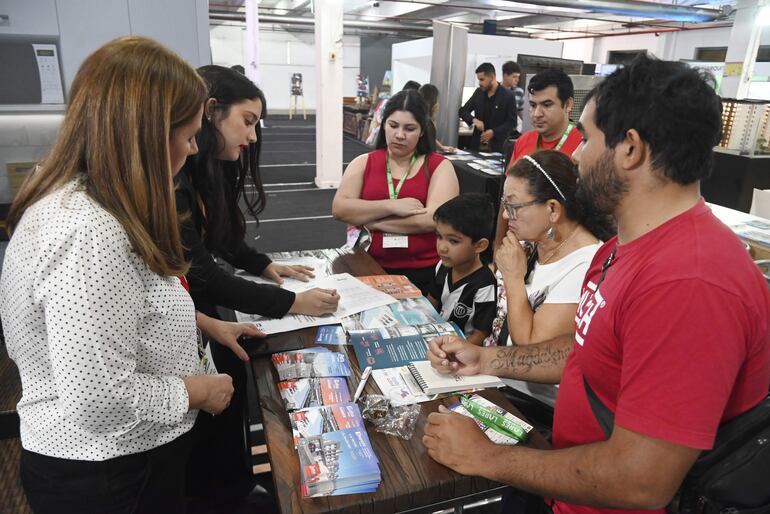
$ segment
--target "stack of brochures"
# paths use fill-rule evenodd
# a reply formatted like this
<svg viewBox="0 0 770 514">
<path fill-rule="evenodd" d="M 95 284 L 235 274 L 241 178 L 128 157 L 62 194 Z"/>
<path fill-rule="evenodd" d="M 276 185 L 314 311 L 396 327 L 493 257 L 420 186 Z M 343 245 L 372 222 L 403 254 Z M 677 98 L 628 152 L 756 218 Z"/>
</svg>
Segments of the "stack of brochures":
<svg viewBox="0 0 770 514">
<path fill-rule="evenodd" d="M 350 376 L 350 365 L 345 354 L 331 351 L 323 347 L 273 354 L 272 360 L 279 377 L 278 389 L 288 411 L 293 432 L 294 444 L 299 454 L 301 489 L 303 497 L 366 493 L 376 491 L 381 480 L 379 463 L 370 443 L 358 405 L 351 403 L 351 396 L 345 377 Z"/>
</svg>

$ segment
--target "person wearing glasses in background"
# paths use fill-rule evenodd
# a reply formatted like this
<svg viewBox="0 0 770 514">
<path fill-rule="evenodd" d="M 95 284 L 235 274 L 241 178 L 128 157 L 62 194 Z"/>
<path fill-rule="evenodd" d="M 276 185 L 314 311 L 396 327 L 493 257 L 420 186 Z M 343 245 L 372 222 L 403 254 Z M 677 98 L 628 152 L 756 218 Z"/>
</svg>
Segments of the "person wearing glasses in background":
<svg viewBox="0 0 770 514">
<path fill-rule="evenodd" d="M 575 198 L 577 170 L 572 158 L 553 150 L 545 150 L 523 158 L 508 171 L 501 201 L 507 233 L 495 255 L 498 283 L 498 307 L 491 333 L 484 342 L 485 346 L 529 345 L 572 332 L 582 283 L 587 269 L 602 240 L 610 238 L 613 230 L 608 218 L 596 216 L 582 208 Z M 553 406 L 555 402 L 555 386 L 510 380 L 508 385 Z"/>
</svg>

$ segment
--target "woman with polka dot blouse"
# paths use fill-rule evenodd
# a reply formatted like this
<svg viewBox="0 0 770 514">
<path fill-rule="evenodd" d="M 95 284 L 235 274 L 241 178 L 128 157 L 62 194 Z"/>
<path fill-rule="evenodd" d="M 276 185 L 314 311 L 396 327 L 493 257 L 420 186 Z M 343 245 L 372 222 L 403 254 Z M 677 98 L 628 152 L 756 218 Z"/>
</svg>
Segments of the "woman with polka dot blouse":
<svg viewBox="0 0 770 514">
<path fill-rule="evenodd" d="M 21 479 L 30 504 L 36 513 L 182 512 L 184 472 L 198 410 L 217 414 L 228 406 L 233 389 L 229 375 L 205 374 L 197 343 L 195 306 L 177 277 L 187 272 L 175 210 L 173 177 L 189 155 L 194 154 L 206 89 L 196 72 L 174 53 L 145 37 L 124 37 L 108 43 L 86 59 L 73 81 L 66 116 L 51 153 L 25 182 L 8 215 L 8 225 L 13 235 L 6 252 L 0 286 L 0 309 L 9 353 L 19 369 L 24 390 L 18 406 L 22 442 Z"/>
</svg>

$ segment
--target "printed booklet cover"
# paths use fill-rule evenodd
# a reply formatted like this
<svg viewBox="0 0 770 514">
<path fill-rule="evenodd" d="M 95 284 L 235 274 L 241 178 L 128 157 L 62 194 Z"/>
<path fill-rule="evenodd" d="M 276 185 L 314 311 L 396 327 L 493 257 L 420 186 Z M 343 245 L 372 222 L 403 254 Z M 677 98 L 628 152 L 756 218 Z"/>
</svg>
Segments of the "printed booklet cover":
<svg viewBox="0 0 770 514">
<path fill-rule="evenodd" d="M 363 428 L 364 424 L 358 404 L 349 403 L 304 409 L 289 414 L 294 440 L 295 449 L 300 438 L 305 438 L 349 428 Z"/>
<path fill-rule="evenodd" d="M 327 378 L 304 378 L 287 380 L 278 383 L 278 390 L 288 411 L 351 402 L 350 392 L 345 378 L 339 377 L 329 377 Z"/>
<path fill-rule="evenodd" d="M 301 488 L 303 497 L 349 494 L 375 491 L 381 480 L 379 465 L 365 428 L 350 428 L 311 437 L 299 439 L 297 448 L 300 460 Z"/>
<path fill-rule="evenodd" d="M 374 370 L 403 366 L 415 361 L 425 360 L 429 341 L 436 337 L 444 335 L 456 335 L 464 338 L 462 331 L 453 323 L 442 322 L 416 325 L 398 325 L 375 329 L 361 330 L 353 330 L 349 332 L 350 341 L 354 348 L 355 353 L 361 369 L 371 366 Z"/>
<path fill-rule="evenodd" d="M 398 325 L 418 325 L 432 323 L 444 323 L 440 315 L 425 297 L 402 299 L 395 303 L 361 312 L 348 317 L 342 318 L 342 325 L 346 331 L 388 327 Z"/>
<path fill-rule="evenodd" d="M 406 276 L 400 275 L 373 275 L 369 276 L 362 276 L 356 278 L 368 285 L 394 297 L 399 299 L 410 298 L 418 298 L 422 296 L 421 292 Z"/>
</svg>

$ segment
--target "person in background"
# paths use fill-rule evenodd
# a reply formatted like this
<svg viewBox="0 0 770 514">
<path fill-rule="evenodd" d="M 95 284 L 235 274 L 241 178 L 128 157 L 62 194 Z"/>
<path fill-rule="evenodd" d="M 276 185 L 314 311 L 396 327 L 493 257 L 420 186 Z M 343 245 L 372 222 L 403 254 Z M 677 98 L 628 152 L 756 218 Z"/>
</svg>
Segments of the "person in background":
<svg viewBox="0 0 770 514">
<path fill-rule="evenodd" d="M 508 172 L 504 184 L 502 203 L 507 233 L 495 255 L 498 281 L 497 314 L 492 327 L 492 335 L 484 341 L 484 345 L 529 345 L 572 333 L 583 280 L 588 267 L 602 240 L 609 239 L 614 233 L 610 220 L 585 209 L 576 199 L 577 168 L 571 158 L 553 150 L 545 150 L 520 159 Z M 507 380 L 508 385 L 553 407 L 556 394 L 555 386 Z M 521 245 L 527 242 L 529 251 Z"/>
<path fill-rule="evenodd" d="M 571 79 L 561 70 L 547 70 L 533 76 L 528 85 L 529 95 L 530 114 L 533 130 L 526 132 L 516 141 L 511 159 L 510 166 L 526 155 L 530 155 L 540 150 L 555 150 L 571 156 L 581 142 L 581 136 L 574 123 L 570 121 L 569 115 L 574 102 L 574 91 Z M 498 214 L 498 219 L 494 244 L 496 249 L 501 243 L 506 233 L 506 224 L 503 219 L 503 211 L 502 206 Z"/>
<path fill-rule="evenodd" d="M 489 63 L 482 63 L 476 70 L 479 86 L 474 93 L 459 110 L 459 116 L 465 123 L 474 128 L 472 137 L 471 148 L 475 150 L 484 149 L 490 149 L 496 152 L 501 152 L 505 140 L 516 126 L 515 101 L 513 93 L 501 86 L 497 80 L 494 66 Z"/>
<path fill-rule="evenodd" d="M 700 453 L 713 447 L 718 427 L 756 406 L 767 395 L 770 384 L 770 295 L 765 279 L 736 235 L 716 218 L 700 195 L 699 181 L 708 176 L 713 165 L 713 147 L 721 140 L 721 99 L 715 94 L 713 77 L 679 62 L 665 62 L 643 56 L 609 76 L 591 92 L 579 121 L 583 142 L 576 153 L 580 174 L 577 198 L 618 219 L 618 235 L 600 247 L 586 273 L 573 333 L 533 345 L 504 348 L 480 348 L 453 337 L 435 338 L 430 344 L 430 362 L 440 373 L 487 373 L 538 382 L 560 384 L 554 417 L 553 450 L 493 445 L 472 420 L 444 409 L 429 415 L 423 441 L 432 458 L 462 474 L 477 475 L 552 499 L 554 513 L 613 513 L 622 508 L 638 514 L 662 514 Z M 588 398 L 604 405 L 615 419 L 605 436 Z"/>
<path fill-rule="evenodd" d="M 436 121 L 439 109 L 438 100 L 439 90 L 432 84 L 425 84 L 420 87 L 418 91 L 427 105 L 432 127 L 434 134 L 436 133 Z M 454 147 L 444 145 L 436 138 L 436 146 L 438 150 L 447 153 L 456 153 L 456 148 Z"/>
<path fill-rule="evenodd" d="M 562 70 L 547 70 L 534 75 L 528 84 L 530 112 L 530 119 L 534 130 L 526 132 L 518 139 L 514 148 L 512 162 L 516 161 L 525 155 L 529 155 L 539 150 L 553 149 L 571 156 L 580 143 L 581 137 L 575 124 L 571 122 L 569 116 L 574 103 L 574 89 L 571 79 Z"/>
<path fill-rule="evenodd" d="M 86 58 L 72 82 L 66 114 L 52 151 L 23 185 L 12 206 L 7 221 L 12 237 L 5 255 L 0 286 L 0 307 L 9 355 L 19 368 L 23 389 L 18 405 L 22 450 L 20 474 L 28 502 L 35 513 L 79 513 L 184 512 L 183 482 L 199 409 L 216 415 L 228 406 L 233 389 L 229 375 L 205 373 L 197 343 L 195 308 L 178 277 L 187 271 L 179 234 L 172 179 L 190 154 L 194 154 L 206 88 L 194 70 L 170 50 L 147 38 L 132 36 L 111 41 Z"/>
<path fill-rule="evenodd" d="M 402 91 L 413 90 L 417 91 L 421 87 L 419 83 L 413 80 L 408 80 L 404 85 L 402 89 Z"/>
<path fill-rule="evenodd" d="M 521 68 L 515 61 L 506 61 L 502 67 L 503 79 L 502 86 L 513 92 L 515 100 L 515 106 L 517 118 L 517 122 L 515 134 L 519 136 L 522 128 L 524 101 L 525 101 L 525 94 L 523 89 L 519 85 L 521 73 Z"/>
<path fill-rule="evenodd" d="M 436 208 L 459 193 L 458 181 L 451 162 L 434 152 L 435 147 L 427 105 L 416 90 L 398 92 L 387 103 L 383 113 L 383 122 L 374 151 L 357 157 L 346 168 L 332 204 L 332 213 L 336 219 L 369 230 L 372 238 L 369 254 L 390 274 L 406 275 L 425 294 L 434 276 L 434 268 L 439 259 L 436 249 L 435 223 L 433 215 Z"/>
<path fill-rule="evenodd" d="M 207 86 L 207 96 L 201 121 L 201 131 L 195 136 L 199 152 L 187 159 L 176 179 L 176 207 L 181 220 L 181 235 L 185 258 L 192 262 L 186 277 L 197 309 L 209 317 L 219 318 L 218 307 L 276 318 L 290 313 L 320 315 L 335 312 L 340 297 L 335 291 L 315 288 L 296 294 L 280 287 L 284 276 L 306 281 L 313 276 L 312 270 L 303 266 L 288 266 L 275 263 L 245 243 L 246 220 L 239 204 L 241 200 L 255 221 L 265 205 L 265 195 L 259 170 L 261 143 L 260 119 L 265 115 L 265 96 L 247 77 L 229 68 L 212 65 L 199 68 L 198 73 Z M 243 428 L 242 410 L 246 378 L 242 353 L 230 352 L 222 344 L 211 347 L 216 368 L 232 375 L 235 388 L 231 408 L 219 416 L 202 420 L 201 440 L 195 453 L 206 457 L 192 461 L 188 481 L 188 493 L 202 495 L 217 489 L 231 496 L 248 493 L 250 472 Z M 276 285 L 257 284 L 220 267 L 214 260 L 215 255 L 240 270 L 275 281 Z M 226 493 L 231 484 L 240 490 Z M 212 465 L 221 471 L 211 476 Z"/>
<path fill-rule="evenodd" d="M 436 223 L 437 249 L 440 261 L 436 268 L 436 276 L 429 289 L 428 299 L 439 312 L 445 321 L 454 322 L 463 332 L 470 343 L 480 345 L 490 333 L 495 314 L 496 282 L 494 274 L 482 261 L 481 255 L 489 245 L 489 236 L 492 232 L 493 208 L 487 196 L 479 193 L 465 193 L 446 202 L 435 211 L 434 218 Z"/>
</svg>

